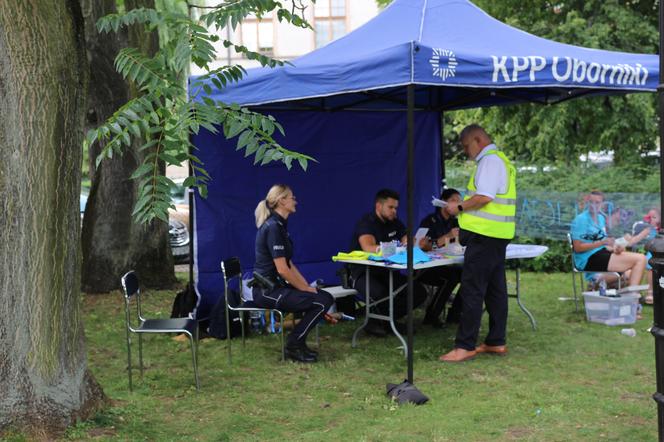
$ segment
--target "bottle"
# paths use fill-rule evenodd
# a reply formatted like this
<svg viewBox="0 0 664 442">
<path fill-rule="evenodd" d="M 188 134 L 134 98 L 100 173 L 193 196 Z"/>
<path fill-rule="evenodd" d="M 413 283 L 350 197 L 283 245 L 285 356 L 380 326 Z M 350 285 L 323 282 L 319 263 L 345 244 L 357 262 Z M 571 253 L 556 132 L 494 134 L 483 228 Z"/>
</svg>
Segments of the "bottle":
<svg viewBox="0 0 664 442">
<path fill-rule="evenodd" d="M 250 326 L 253 333 L 259 334 L 263 334 L 264 330 L 264 317 L 262 311 L 250 311 Z"/>
<path fill-rule="evenodd" d="M 634 328 L 624 328 L 621 330 L 621 334 L 627 336 L 634 337 L 636 336 L 636 332 Z"/>
<path fill-rule="evenodd" d="M 606 296 L 607 285 L 605 280 L 603 279 L 602 278 L 599 282 L 599 295 L 602 296 Z"/>
</svg>

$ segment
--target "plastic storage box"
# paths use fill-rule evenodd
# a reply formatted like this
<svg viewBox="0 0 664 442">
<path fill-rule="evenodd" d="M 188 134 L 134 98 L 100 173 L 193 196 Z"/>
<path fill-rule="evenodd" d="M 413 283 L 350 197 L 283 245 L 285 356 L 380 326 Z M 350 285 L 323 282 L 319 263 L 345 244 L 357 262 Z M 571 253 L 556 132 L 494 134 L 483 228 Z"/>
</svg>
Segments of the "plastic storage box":
<svg viewBox="0 0 664 442">
<path fill-rule="evenodd" d="M 600 296 L 596 290 L 592 292 L 583 292 L 586 314 L 588 321 L 612 326 L 615 325 L 630 324 L 635 323 L 640 295 L 633 293 L 625 293 L 618 297 Z"/>
</svg>

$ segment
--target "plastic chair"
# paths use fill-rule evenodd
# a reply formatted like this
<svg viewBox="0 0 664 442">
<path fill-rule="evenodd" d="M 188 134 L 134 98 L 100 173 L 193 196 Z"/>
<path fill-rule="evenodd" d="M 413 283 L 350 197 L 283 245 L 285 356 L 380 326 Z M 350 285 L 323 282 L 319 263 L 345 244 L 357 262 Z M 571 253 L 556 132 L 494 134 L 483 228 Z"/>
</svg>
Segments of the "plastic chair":
<svg viewBox="0 0 664 442">
<path fill-rule="evenodd" d="M 124 293 L 125 302 L 126 324 L 126 333 L 128 357 L 128 365 L 129 387 L 131 392 L 133 390 L 132 379 L 131 354 L 131 337 L 130 333 L 134 333 L 138 334 L 139 346 L 139 360 L 141 379 L 143 376 L 142 335 L 145 333 L 171 333 L 184 334 L 188 336 L 191 344 L 192 360 L 196 387 L 197 391 L 200 387 L 197 364 L 198 344 L 198 321 L 194 319 L 184 318 L 154 319 L 147 319 L 142 316 L 141 305 L 141 295 L 139 287 L 139 281 L 134 271 L 130 271 L 121 277 L 121 282 Z M 130 304 L 135 297 L 136 303 L 136 316 L 132 316 Z M 135 326 L 131 324 L 138 324 Z"/>
<path fill-rule="evenodd" d="M 618 285 L 618 289 L 622 288 L 621 287 L 622 279 L 622 272 L 604 271 L 585 271 L 577 268 L 575 264 L 574 258 L 574 254 L 573 241 L 570 233 L 567 233 L 567 238 L 570 249 L 570 253 L 572 268 L 572 277 L 574 296 L 575 308 L 578 312 L 578 303 L 577 288 L 576 283 L 577 277 L 579 278 L 581 287 L 583 287 L 584 279 L 583 275 L 587 273 L 596 274 L 594 273 L 615 275 L 617 277 Z"/>
<path fill-rule="evenodd" d="M 253 311 L 273 313 L 278 315 L 281 325 L 279 335 L 280 333 L 282 361 L 285 360 L 284 334 L 283 330 L 284 314 L 282 311 L 275 309 L 262 308 L 257 306 L 251 301 L 247 301 L 244 297 L 242 290 L 242 282 L 241 277 L 242 273 L 239 258 L 234 257 L 221 261 L 221 269 L 224 281 L 224 295 L 226 311 L 227 344 L 229 365 L 231 362 L 231 351 L 230 310 L 237 311 L 241 322 L 242 344 L 244 348 L 245 342 L 245 334 L 244 313 Z M 240 293 L 240 303 L 234 306 L 230 304 L 228 295 L 233 278 L 236 278 Z"/>
</svg>

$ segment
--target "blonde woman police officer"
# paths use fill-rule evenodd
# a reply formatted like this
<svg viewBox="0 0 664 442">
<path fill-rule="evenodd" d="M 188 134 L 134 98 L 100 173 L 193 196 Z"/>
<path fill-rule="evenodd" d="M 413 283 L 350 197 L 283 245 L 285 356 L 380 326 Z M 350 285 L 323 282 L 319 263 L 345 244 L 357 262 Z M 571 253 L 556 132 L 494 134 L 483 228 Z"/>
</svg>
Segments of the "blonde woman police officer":
<svg viewBox="0 0 664 442">
<path fill-rule="evenodd" d="M 295 361 L 309 363 L 317 361 L 318 353 L 306 345 L 307 335 L 324 316 L 334 302 L 334 298 L 328 293 L 310 286 L 292 261 L 293 251 L 293 244 L 288 233 L 287 224 L 288 217 L 296 211 L 297 201 L 291 189 L 284 184 L 275 184 L 269 191 L 265 199 L 260 201 L 255 210 L 255 216 L 257 231 L 255 246 L 256 261 L 253 269 L 272 284 L 271 288 L 255 286 L 253 290 L 253 300 L 259 307 L 274 308 L 287 312 L 301 312 L 305 315 L 288 336 L 285 351 L 286 357 Z"/>
</svg>

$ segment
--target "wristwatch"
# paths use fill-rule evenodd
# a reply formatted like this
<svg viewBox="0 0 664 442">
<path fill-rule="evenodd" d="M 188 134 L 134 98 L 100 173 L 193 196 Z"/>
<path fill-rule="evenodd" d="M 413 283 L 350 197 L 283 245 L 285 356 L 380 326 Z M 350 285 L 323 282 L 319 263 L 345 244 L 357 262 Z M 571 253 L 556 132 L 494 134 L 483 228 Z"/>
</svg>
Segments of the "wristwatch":
<svg viewBox="0 0 664 442">
<path fill-rule="evenodd" d="M 459 212 L 463 212 L 463 208 L 462 204 L 459 204 L 457 207 Z"/>
</svg>

